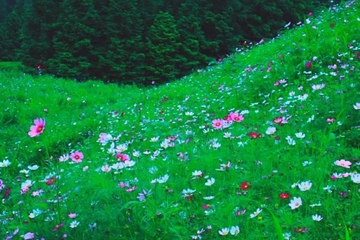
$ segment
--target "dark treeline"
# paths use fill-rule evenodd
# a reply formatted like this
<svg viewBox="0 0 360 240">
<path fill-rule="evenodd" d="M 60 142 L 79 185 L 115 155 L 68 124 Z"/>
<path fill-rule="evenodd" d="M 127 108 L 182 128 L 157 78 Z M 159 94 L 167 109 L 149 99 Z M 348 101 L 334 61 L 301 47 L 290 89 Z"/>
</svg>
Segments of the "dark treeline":
<svg viewBox="0 0 360 240">
<path fill-rule="evenodd" d="M 81 79 L 96 78 L 106 81 L 126 83 L 132 82 L 146 84 L 153 81 L 162 82 L 182 76 L 197 68 L 201 67 L 241 46 L 243 42 L 258 41 L 263 38 L 271 38 L 288 22 L 302 21 L 305 14 L 331 2 L 322 0 L 158 0 L 6 0 L 0 0 L 0 61 L 20 61 L 31 69 L 41 66 L 43 72 L 59 76 Z"/>
</svg>

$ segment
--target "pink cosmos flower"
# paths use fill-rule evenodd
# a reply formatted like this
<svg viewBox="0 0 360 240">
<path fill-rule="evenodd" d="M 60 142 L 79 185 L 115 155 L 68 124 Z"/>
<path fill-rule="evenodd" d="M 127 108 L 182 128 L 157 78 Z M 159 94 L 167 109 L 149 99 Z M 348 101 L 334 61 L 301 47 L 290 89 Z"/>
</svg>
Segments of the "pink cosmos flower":
<svg viewBox="0 0 360 240">
<path fill-rule="evenodd" d="M 235 122 L 240 122 L 244 120 L 244 116 L 242 115 L 237 114 L 239 113 L 235 113 L 231 112 L 229 115 L 230 119 Z"/>
<path fill-rule="evenodd" d="M 24 240 L 31 239 L 33 239 L 35 235 L 33 234 L 35 233 L 29 232 L 27 233 L 26 234 L 21 236 Z"/>
<path fill-rule="evenodd" d="M 224 124 L 223 120 L 219 119 L 216 119 L 212 121 L 212 126 L 216 129 L 220 129 L 222 128 Z"/>
<path fill-rule="evenodd" d="M 0 178 L 0 191 L 6 187 L 6 186 Z"/>
<path fill-rule="evenodd" d="M 39 135 L 44 131 L 45 125 L 45 119 L 39 118 L 40 119 L 35 119 L 34 122 L 35 125 L 31 126 L 30 129 L 29 133 L 27 134 L 31 137 L 34 137 Z"/>
<path fill-rule="evenodd" d="M 71 161 L 78 163 L 83 161 L 81 160 L 85 157 L 84 156 L 82 152 L 76 151 L 77 152 L 73 152 L 70 156 L 70 158 L 73 160 Z"/>
<path fill-rule="evenodd" d="M 71 218 L 76 218 L 77 214 L 75 213 L 70 213 L 67 215 Z"/>
<path fill-rule="evenodd" d="M 121 153 L 117 153 L 116 155 L 116 159 L 120 161 L 125 162 L 130 160 L 130 157 L 126 154 Z"/>
<path fill-rule="evenodd" d="M 109 141 L 113 140 L 112 136 L 110 134 L 104 133 L 100 133 L 98 141 L 99 142 L 103 145 L 106 145 Z"/>
<path fill-rule="evenodd" d="M 343 159 L 339 160 L 338 160 L 334 162 L 335 165 L 340 166 L 346 168 L 350 168 L 350 167 L 352 163 L 349 161 L 347 161 Z"/>
<path fill-rule="evenodd" d="M 103 166 L 102 165 L 101 170 L 104 172 L 110 172 L 112 168 L 112 167 L 107 164 Z"/>
</svg>

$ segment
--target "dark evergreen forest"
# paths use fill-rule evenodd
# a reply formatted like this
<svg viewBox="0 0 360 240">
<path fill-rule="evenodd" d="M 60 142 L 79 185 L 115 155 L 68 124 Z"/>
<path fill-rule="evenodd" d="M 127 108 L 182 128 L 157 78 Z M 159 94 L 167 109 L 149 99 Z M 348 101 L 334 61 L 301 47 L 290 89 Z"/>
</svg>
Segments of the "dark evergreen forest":
<svg viewBox="0 0 360 240">
<path fill-rule="evenodd" d="M 164 82 L 180 77 L 234 51 L 235 48 L 246 48 L 249 43 L 275 37 L 288 21 L 294 24 L 303 20 L 307 13 L 328 5 L 330 1 L 318 0 L 157 0 L 0 0 L 0 61 L 21 61 L 31 71 L 35 72 L 41 68 L 41 72 L 61 77 L 75 78 L 79 80 L 92 78 L 110 82 L 148 84 L 153 81 Z"/>
</svg>

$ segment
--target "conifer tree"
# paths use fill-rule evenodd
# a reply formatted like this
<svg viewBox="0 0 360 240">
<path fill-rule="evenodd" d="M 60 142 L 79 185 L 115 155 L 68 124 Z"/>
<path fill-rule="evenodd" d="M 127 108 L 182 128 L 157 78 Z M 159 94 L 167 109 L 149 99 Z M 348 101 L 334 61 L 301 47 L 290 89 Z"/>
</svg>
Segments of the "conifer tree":
<svg viewBox="0 0 360 240">
<path fill-rule="evenodd" d="M 109 4 L 106 8 L 104 17 L 106 20 L 104 32 L 105 42 L 102 44 L 106 46 L 103 53 L 99 53 L 101 56 L 100 65 L 107 69 L 103 69 L 106 74 L 106 78 L 112 81 L 131 82 L 138 82 L 143 80 L 145 59 L 144 50 L 144 46 L 142 38 L 143 26 L 142 20 L 138 11 L 137 0 L 109 0 Z"/>
<path fill-rule="evenodd" d="M 94 46 L 94 41 L 98 38 L 101 33 L 99 30 L 100 26 L 97 24 L 99 20 L 99 16 L 94 7 L 94 0 L 64 0 L 61 5 L 59 17 L 57 22 L 58 30 L 53 38 L 54 53 L 54 57 L 48 60 L 47 63 L 49 70 L 59 76 L 72 77 L 79 79 L 94 77 L 96 77 L 93 65 L 94 63 L 98 62 L 98 58 L 96 49 Z"/>
<path fill-rule="evenodd" d="M 18 0 L 13 8 L 12 6 L 7 6 L 9 10 L 12 9 L 11 12 L 7 16 L 5 20 L 0 28 L 1 32 L 0 37 L 0 55 L 2 60 L 11 61 L 16 61 L 16 56 L 21 44 L 21 29 L 24 22 L 24 13 L 27 5 L 25 0 Z"/>
<path fill-rule="evenodd" d="M 201 28 L 201 10 L 199 6 L 197 1 L 190 0 L 186 0 L 181 6 L 179 10 L 179 15 L 181 16 L 177 22 L 178 27 L 180 36 L 181 47 L 180 50 L 183 64 L 179 68 L 182 74 L 185 74 L 191 70 L 198 67 L 202 66 L 211 60 L 210 57 L 205 55 L 202 51 L 206 41 L 205 36 Z"/>
<path fill-rule="evenodd" d="M 169 13 L 160 11 L 156 16 L 154 22 L 150 28 L 148 36 L 146 45 L 147 49 L 147 77 L 149 81 L 160 81 L 162 82 L 172 80 L 179 76 L 179 70 L 178 66 L 182 64 L 182 60 L 179 55 L 179 50 L 181 46 L 179 39 L 179 33 L 175 21 L 174 17 Z"/>
</svg>

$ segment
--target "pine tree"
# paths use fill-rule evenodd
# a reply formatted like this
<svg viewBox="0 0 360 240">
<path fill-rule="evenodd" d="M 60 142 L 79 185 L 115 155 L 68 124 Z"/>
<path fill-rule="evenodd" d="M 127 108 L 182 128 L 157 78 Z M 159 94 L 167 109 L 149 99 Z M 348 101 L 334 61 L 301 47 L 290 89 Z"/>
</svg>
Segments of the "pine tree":
<svg viewBox="0 0 360 240">
<path fill-rule="evenodd" d="M 58 9 L 60 8 L 61 1 L 33 0 L 31 6 L 30 4 L 25 15 L 25 22 L 22 27 L 21 49 L 19 50 L 17 58 L 23 62 L 27 66 L 34 68 L 40 65 L 41 68 L 46 70 L 46 62 L 54 56 L 54 50 L 52 41 L 56 31 L 56 23 L 59 13 Z"/>
<path fill-rule="evenodd" d="M 9 8 L 10 10 L 12 8 L 11 14 L 10 12 L 0 28 L 1 32 L 0 39 L 0 55 L 1 60 L 10 61 L 16 61 L 16 55 L 21 45 L 21 28 L 24 22 L 24 14 L 27 5 L 25 0 L 18 0 L 13 8 L 10 5 Z"/>
<path fill-rule="evenodd" d="M 201 28 L 201 19 L 200 14 L 201 10 L 199 6 L 197 1 L 190 0 L 186 0 L 181 6 L 179 12 L 180 16 L 181 16 L 177 23 L 179 31 L 180 37 L 181 46 L 180 51 L 183 58 L 183 64 L 179 68 L 179 69 L 183 75 L 194 69 L 202 66 L 206 64 L 211 58 L 202 53 L 203 46 L 206 41 L 204 34 Z"/>
<path fill-rule="evenodd" d="M 97 39 L 100 33 L 98 24 L 99 16 L 94 7 L 94 0 L 64 0 L 61 5 L 61 11 L 57 22 L 58 30 L 52 40 L 55 52 L 54 57 L 48 60 L 47 63 L 49 70 L 59 76 L 72 77 L 79 79 L 84 79 L 92 77 L 96 77 L 96 65 L 98 61 L 97 51 L 94 46 L 94 40 Z"/>
<path fill-rule="evenodd" d="M 109 4 L 106 8 L 104 17 L 106 20 L 104 34 L 106 41 L 104 44 L 106 47 L 101 55 L 100 63 L 103 68 L 103 72 L 106 73 L 106 78 L 112 81 L 123 82 L 140 82 L 143 80 L 145 59 L 144 51 L 144 47 L 142 39 L 143 25 L 142 20 L 138 11 L 137 0 L 109 0 Z"/>
<path fill-rule="evenodd" d="M 160 11 L 156 16 L 153 24 L 150 28 L 149 33 L 147 39 L 147 77 L 149 81 L 158 81 L 163 82 L 171 80 L 179 76 L 178 66 L 184 63 L 178 54 L 178 52 L 181 46 L 179 40 L 179 33 L 175 21 L 174 17 L 169 13 Z"/>
</svg>

